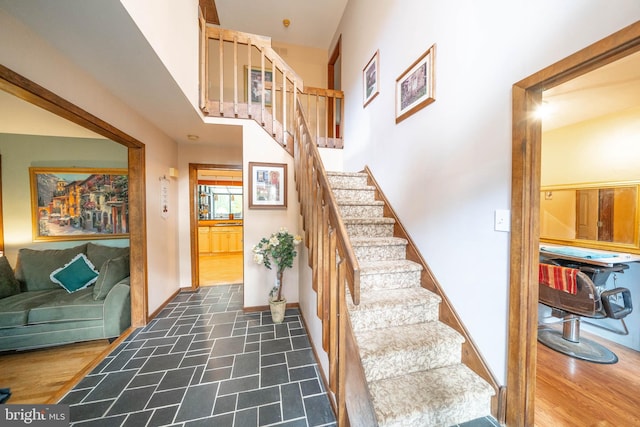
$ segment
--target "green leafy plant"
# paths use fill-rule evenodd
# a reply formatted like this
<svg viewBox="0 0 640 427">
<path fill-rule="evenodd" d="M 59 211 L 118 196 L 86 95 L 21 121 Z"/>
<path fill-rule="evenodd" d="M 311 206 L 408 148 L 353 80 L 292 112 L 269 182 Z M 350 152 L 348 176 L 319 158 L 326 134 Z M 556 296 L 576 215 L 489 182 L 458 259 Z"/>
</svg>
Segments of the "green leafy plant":
<svg viewBox="0 0 640 427">
<path fill-rule="evenodd" d="M 272 288 L 269 295 L 272 301 L 282 301 L 283 275 L 284 269 L 293 267 L 293 260 L 297 254 L 296 247 L 302 240 L 302 236 L 290 234 L 286 228 L 282 227 L 279 231 L 271 234 L 268 238 L 264 237 L 252 248 L 254 262 L 260 265 L 264 265 L 267 269 L 271 270 L 274 263 L 276 267 L 277 281 L 277 285 Z"/>
</svg>

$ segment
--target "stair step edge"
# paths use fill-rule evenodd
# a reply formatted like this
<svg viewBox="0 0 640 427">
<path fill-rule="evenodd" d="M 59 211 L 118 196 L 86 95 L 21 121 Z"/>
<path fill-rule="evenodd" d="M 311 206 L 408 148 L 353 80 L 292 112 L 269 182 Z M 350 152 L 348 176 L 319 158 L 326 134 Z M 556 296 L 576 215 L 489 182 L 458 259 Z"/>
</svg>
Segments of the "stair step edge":
<svg viewBox="0 0 640 427">
<path fill-rule="evenodd" d="M 437 346 L 444 342 L 448 345 L 457 346 L 461 346 L 465 341 L 464 337 L 455 330 L 441 322 L 437 321 L 389 327 L 388 328 L 378 329 L 356 332 L 355 334 L 363 361 L 368 358 L 375 357 L 383 357 L 385 354 L 408 350 L 420 349 L 425 347 L 430 348 Z"/>
<path fill-rule="evenodd" d="M 400 260 L 386 260 L 366 262 L 359 262 L 360 270 L 360 274 L 362 275 L 385 274 L 397 272 L 408 272 L 421 271 L 422 267 L 420 264 L 406 259 Z"/>
<path fill-rule="evenodd" d="M 350 298 L 347 298 L 347 302 L 349 311 L 353 312 L 369 310 L 375 310 L 391 306 L 395 307 L 400 306 L 410 307 L 422 305 L 437 305 L 441 303 L 442 299 L 440 296 L 422 287 L 417 287 L 413 288 L 403 288 L 384 290 L 372 290 L 360 293 L 360 305 L 354 305 Z"/>
<path fill-rule="evenodd" d="M 394 246 L 407 245 L 408 241 L 405 239 L 397 237 L 354 237 L 350 239 L 351 241 L 351 245 L 355 247 L 378 246 Z"/>
</svg>

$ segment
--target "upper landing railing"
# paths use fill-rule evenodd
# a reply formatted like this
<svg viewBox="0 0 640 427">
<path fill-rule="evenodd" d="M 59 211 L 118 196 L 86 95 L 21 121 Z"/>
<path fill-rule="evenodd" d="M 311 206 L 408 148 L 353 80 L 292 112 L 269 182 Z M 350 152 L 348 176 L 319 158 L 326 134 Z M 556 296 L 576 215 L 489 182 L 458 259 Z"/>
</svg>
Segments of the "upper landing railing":
<svg viewBox="0 0 640 427">
<path fill-rule="evenodd" d="M 201 77 L 200 107 L 205 114 L 212 117 L 247 118 L 254 119 L 281 144 L 292 153 L 292 139 L 294 132 L 294 112 L 298 99 L 304 108 L 311 134 L 319 147 L 343 148 L 342 132 L 344 97 L 341 91 L 309 87 L 305 87 L 302 78 L 271 48 L 271 39 L 267 37 L 229 30 L 207 25 L 201 19 L 200 64 Z"/>
</svg>

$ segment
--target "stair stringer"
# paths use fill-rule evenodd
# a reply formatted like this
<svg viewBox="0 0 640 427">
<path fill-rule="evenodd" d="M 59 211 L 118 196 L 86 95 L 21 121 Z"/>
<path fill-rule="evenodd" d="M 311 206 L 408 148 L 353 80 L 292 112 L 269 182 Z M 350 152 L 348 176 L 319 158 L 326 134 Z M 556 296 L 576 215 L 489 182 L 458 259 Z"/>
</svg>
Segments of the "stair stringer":
<svg viewBox="0 0 640 427">
<path fill-rule="evenodd" d="M 353 425 L 373 426 L 420 425 L 443 426 L 469 420 L 472 415 L 477 417 L 491 414 L 498 418 L 498 386 L 471 339 L 437 282 L 367 168 L 364 172 L 353 174 L 330 173 L 331 185 L 360 264 L 361 304 L 353 305 L 350 294 L 346 296 L 348 308 L 346 335 L 347 353 L 355 360 L 348 360 L 345 381 L 349 422 Z M 406 392 L 404 383 L 414 383 L 418 390 Z M 357 246 L 375 246 L 358 254 Z M 411 393 L 427 396 L 413 401 Z M 430 388 L 433 383 L 442 385 L 443 390 Z M 406 245 L 406 254 L 399 248 Z M 392 256 L 386 260 L 385 251 Z"/>
<path fill-rule="evenodd" d="M 374 177 L 369 167 L 365 166 L 362 172 L 367 174 L 368 184 L 376 188 L 375 199 L 384 202 L 383 215 L 395 219 L 394 236 L 402 238 L 407 240 L 406 258 L 422 266 L 421 281 L 421 286 L 441 297 L 439 320 L 455 330 L 463 336 L 465 341 L 462 345 L 462 362 L 492 386 L 495 393 L 491 400 L 491 413 L 499 422 L 503 422 L 505 406 L 504 395 L 505 389 L 501 388 L 462 321 L 431 270 L 390 204 Z"/>
</svg>

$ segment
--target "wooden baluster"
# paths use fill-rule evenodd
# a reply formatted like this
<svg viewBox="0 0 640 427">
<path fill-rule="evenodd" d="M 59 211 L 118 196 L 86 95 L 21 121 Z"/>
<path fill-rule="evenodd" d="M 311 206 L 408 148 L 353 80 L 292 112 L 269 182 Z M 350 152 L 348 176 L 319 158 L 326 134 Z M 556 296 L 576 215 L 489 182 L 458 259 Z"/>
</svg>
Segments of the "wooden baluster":
<svg viewBox="0 0 640 427">
<path fill-rule="evenodd" d="M 261 112 L 260 123 L 263 127 L 265 123 L 265 103 L 266 93 L 265 88 L 266 90 L 265 71 L 265 59 L 264 52 L 265 51 L 261 50 L 261 81 L 262 85 L 261 92 Z"/>
<path fill-rule="evenodd" d="M 272 134 L 275 138 L 276 134 L 277 114 L 277 94 L 276 90 L 277 86 L 276 82 L 277 80 L 277 73 L 276 62 L 272 60 L 272 68 L 271 95 L 272 106 L 271 112 L 272 110 Z"/>
<path fill-rule="evenodd" d="M 337 346 L 338 354 L 337 353 L 338 372 L 336 397 L 338 417 L 337 415 L 338 426 L 348 425 L 348 415 L 346 409 L 346 398 L 345 394 L 347 357 L 346 350 L 346 338 L 347 318 L 345 290 L 346 288 L 346 263 L 342 259 L 338 267 L 338 292 L 336 304 L 338 316 L 335 318 L 337 324 L 334 331 L 332 328 L 331 334 L 338 340 Z"/>
<path fill-rule="evenodd" d="M 320 116 L 319 99 L 319 95 L 316 94 L 315 97 L 316 117 L 316 133 L 315 135 L 316 143 L 319 143 L 320 135 Z"/>
<path fill-rule="evenodd" d="M 287 104 L 286 100 L 287 94 L 287 77 L 286 70 L 283 69 L 282 84 L 282 124 L 283 146 L 287 147 Z"/>
<path fill-rule="evenodd" d="M 237 40 L 237 36 L 234 35 L 233 43 L 233 47 L 234 55 L 233 60 L 234 64 L 233 69 L 233 76 L 234 98 L 234 116 L 238 118 L 238 81 L 237 77 L 238 71 L 238 61 Z"/>
<path fill-rule="evenodd" d="M 250 38 L 248 41 L 247 75 L 245 78 L 247 83 L 246 87 L 247 107 L 248 117 L 253 119 L 253 115 L 251 109 L 252 104 L 251 95 L 251 70 L 252 48 L 252 42 Z"/>
<path fill-rule="evenodd" d="M 336 142 L 338 138 L 338 132 L 336 132 L 336 126 L 338 122 L 336 119 L 337 115 L 336 112 L 336 108 L 338 105 L 336 101 L 335 93 L 331 98 L 333 105 L 333 114 L 331 115 L 333 119 L 333 123 L 331 123 L 331 127 L 332 131 L 331 133 L 333 136 L 333 140 L 331 145 L 334 149 L 336 146 Z"/>
<path fill-rule="evenodd" d="M 336 327 L 338 318 L 338 309 L 337 298 L 339 294 L 338 288 L 339 284 L 339 280 L 337 268 L 337 250 L 336 243 L 337 241 L 335 229 L 331 228 L 328 235 L 329 269 L 329 276 L 330 312 L 329 319 L 334 320 L 327 325 L 323 320 L 323 342 L 325 337 L 324 329 L 328 331 L 327 335 L 328 339 L 329 377 L 329 387 L 335 393 L 338 389 L 337 380 L 338 382 L 338 357 L 339 353 L 338 348 L 338 340 Z"/>
<path fill-rule="evenodd" d="M 224 101 L 223 97 L 224 81 L 223 77 L 224 75 L 223 67 L 224 63 L 223 55 L 224 45 L 223 47 L 224 42 L 223 37 L 221 32 L 219 43 L 219 112 L 220 116 L 224 116 L 224 107 L 223 103 Z"/>
</svg>

